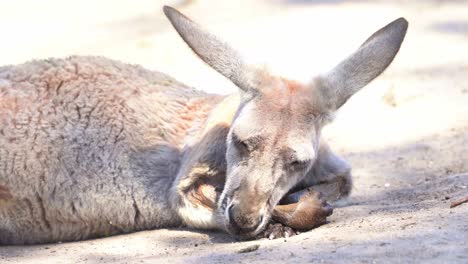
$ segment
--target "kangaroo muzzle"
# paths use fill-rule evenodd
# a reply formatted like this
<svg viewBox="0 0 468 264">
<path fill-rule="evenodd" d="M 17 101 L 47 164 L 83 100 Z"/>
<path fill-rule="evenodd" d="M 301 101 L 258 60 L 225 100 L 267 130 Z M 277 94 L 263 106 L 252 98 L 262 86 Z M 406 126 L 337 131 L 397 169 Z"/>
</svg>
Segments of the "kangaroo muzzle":
<svg viewBox="0 0 468 264">
<path fill-rule="evenodd" d="M 229 231 L 236 235 L 244 236 L 255 232 L 263 222 L 263 215 L 259 212 L 252 211 L 247 213 L 242 210 L 242 206 L 236 205 L 231 205 L 227 210 L 228 217 L 229 221 L 228 220 L 229 228 L 228 226 Z"/>
</svg>

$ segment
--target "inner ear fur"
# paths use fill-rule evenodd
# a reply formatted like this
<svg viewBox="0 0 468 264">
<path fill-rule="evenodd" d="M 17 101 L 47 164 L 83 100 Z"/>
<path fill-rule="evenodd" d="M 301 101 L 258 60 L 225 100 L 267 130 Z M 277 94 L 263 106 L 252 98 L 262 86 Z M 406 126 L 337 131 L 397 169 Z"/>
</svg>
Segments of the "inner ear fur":
<svg viewBox="0 0 468 264">
<path fill-rule="evenodd" d="M 372 34 L 356 51 L 326 74 L 318 77 L 314 82 L 316 89 L 318 89 L 323 102 L 326 102 L 326 106 L 331 110 L 335 110 L 342 106 L 350 97 L 378 76 L 390 65 L 400 48 L 406 34 L 408 26 L 408 22 L 403 18 L 399 18 Z"/>
</svg>

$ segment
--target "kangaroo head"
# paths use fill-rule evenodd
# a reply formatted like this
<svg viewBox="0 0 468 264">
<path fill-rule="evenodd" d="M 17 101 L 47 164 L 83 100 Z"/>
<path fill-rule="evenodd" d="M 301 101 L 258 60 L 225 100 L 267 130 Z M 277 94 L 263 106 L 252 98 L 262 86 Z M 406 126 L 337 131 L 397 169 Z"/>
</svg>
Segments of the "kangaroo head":
<svg viewBox="0 0 468 264">
<path fill-rule="evenodd" d="M 340 107 L 355 93 L 384 71 L 396 55 L 405 36 L 408 24 L 405 19 L 399 18 L 375 33 L 360 46 L 358 50 L 326 74 L 315 77 L 308 85 L 271 75 L 266 71 L 245 63 L 239 54 L 225 43 L 203 29 L 198 25 L 173 8 L 164 7 L 164 12 L 182 38 L 199 57 L 209 65 L 237 85 L 241 91 L 241 102 L 228 134 L 226 158 L 227 164 L 226 183 L 218 203 L 218 212 L 221 220 L 227 231 L 234 235 L 244 238 L 253 237 L 263 229 L 269 220 L 271 210 L 288 191 L 302 180 L 317 158 L 322 126 L 331 120 L 333 113 Z"/>
</svg>

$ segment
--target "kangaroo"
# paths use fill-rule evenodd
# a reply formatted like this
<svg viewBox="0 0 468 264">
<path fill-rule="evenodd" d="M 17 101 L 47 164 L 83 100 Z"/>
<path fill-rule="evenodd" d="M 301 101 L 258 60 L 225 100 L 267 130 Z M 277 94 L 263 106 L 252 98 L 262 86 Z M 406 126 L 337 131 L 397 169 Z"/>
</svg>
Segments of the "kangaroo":
<svg viewBox="0 0 468 264">
<path fill-rule="evenodd" d="M 351 55 L 330 71 L 314 78 L 306 84 L 273 75 L 261 67 L 249 64 L 231 47 L 173 8 L 165 6 L 164 12 L 180 36 L 203 61 L 230 80 L 239 88 L 239 93 L 225 96 L 204 93 L 187 86 L 163 74 L 101 57 L 74 57 L 34 61 L 19 65 L 0 67 L 0 244 L 26 244 L 81 240 L 156 228 L 185 226 L 203 229 L 221 229 L 237 238 L 250 239 L 265 234 L 275 237 L 291 234 L 290 228 L 307 229 L 317 226 L 332 212 L 326 201 L 327 197 L 332 200 L 347 196 L 351 190 L 351 168 L 344 160 L 336 155 L 320 137 L 322 127 L 331 121 L 334 113 L 355 93 L 383 72 L 395 57 L 405 36 L 408 24 L 405 19 L 399 18 L 376 32 Z M 332 186 L 323 197 L 311 189 L 320 185 Z M 285 227 L 278 232 L 278 225 Z"/>
</svg>

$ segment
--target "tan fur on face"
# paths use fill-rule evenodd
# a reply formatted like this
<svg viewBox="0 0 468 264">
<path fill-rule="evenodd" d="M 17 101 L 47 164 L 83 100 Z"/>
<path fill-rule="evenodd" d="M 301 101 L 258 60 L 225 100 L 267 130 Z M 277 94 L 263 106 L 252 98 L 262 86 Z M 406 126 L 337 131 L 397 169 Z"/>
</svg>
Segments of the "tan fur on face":
<svg viewBox="0 0 468 264">
<path fill-rule="evenodd" d="M 259 93 L 261 97 L 265 99 L 268 103 L 266 107 L 279 111 L 288 111 L 294 113 L 299 113 L 308 116 L 316 116 L 320 114 L 325 113 L 328 111 L 324 106 L 315 84 L 303 84 L 299 82 L 282 77 L 272 76 L 265 72 L 262 76 L 263 80 L 259 88 Z"/>
<path fill-rule="evenodd" d="M 317 136 L 321 125 L 316 123 L 316 118 L 320 113 L 314 113 L 313 101 L 310 96 L 311 88 L 293 81 L 263 74 L 268 77 L 263 80 L 256 94 L 242 105 L 232 125 L 228 145 L 230 150 L 227 156 L 229 180 L 225 186 L 224 194 L 230 202 L 232 210 L 231 219 L 241 226 L 252 228 L 263 213 L 269 212 L 272 208 L 295 181 L 299 181 L 305 171 L 293 170 L 288 168 L 290 162 L 297 161 L 305 163 L 305 167 L 310 166 L 316 157 L 316 150 L 318 146 Z M 239 152 L 235 142 L 240 140 L 248 143 L 248 153 Z"/>
</svg>

